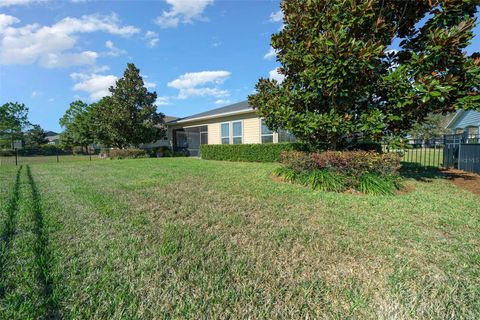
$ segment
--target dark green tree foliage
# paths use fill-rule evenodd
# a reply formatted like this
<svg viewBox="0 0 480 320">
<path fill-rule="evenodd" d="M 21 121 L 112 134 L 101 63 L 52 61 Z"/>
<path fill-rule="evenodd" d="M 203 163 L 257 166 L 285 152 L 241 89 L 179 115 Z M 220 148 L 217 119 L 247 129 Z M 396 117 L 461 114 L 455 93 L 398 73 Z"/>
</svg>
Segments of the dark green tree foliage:
<svg viewBox="0 0 480 320">
<path fill-rule="evenodd" d="M 37 147 L 48 143 L 48 139 L 46 137 L 46 132 L 42 129 L 40 125 L 34 124 L 33 124 L 29 130 L 24 134 L 24 138 L 25 144 L 28 147 Z"/>
<path fill-rule="evenodd" d="M 29 125 L 28 118 L 28 108 L 24 104 L 15 102 L 9 102 L 0 106 L 0 143 L 3 147 L 7 147 L 11 146 L 12 142 L 16 140 L 22 139 L 23 135 L 23 130 Z"/>
<path fill-rule="evenodd" d="M 94 130 L 93 132 L 94 125 L 91 112 L 90 113 L 91 106 L 80 100 L 76 100 L 70 104 L 69 108 L 59 122 L 65 131 L 61 134 L 60 138 L 62 145 L 69 147 L 80 146 L 86 148 L 95 141 Z"/>
<path fill-rule="evenodd" d="M 283 83 L 261 78 L 256 86 L 257 92 L 249 97 L 250 104 L 255 107 L 271 129 L 286 129 L 315 148 L 339 149 L 348 141 L 358 138 L 378 140 L 383 137 L 398 137 L 409 131 L 415 123 L 422 122 L 429 113 L 441 114 L 459 109 L 480 109 L 479 85 L 480 81 L 480 58 L 477 53 L 467 57 L 464 50 L 473 36 L 477 1 L 420 1 L 416 0 L 394 1 L 375 0 L 369 1 L 348 0 L 340 1 L 314 0 L 290 0 L 282 2 L 284 17 L 284 28 L 272 36 L 271 45 L 277 52 L 277 60 L 282 64 L 278 71 L 286 77 Z M 394 40 L 400 40 L 399 50 L 389 50 Z"/>
<path fill-rule="evenodd" d="M 95 107 L 95 112 L 98 124 L 102 131 L 98 139 L 105 144 L 108 144 L 119 148 L 123 148 L 131 145 L 137 146 L 143 143 L 150 143 L 159 139 L 165 134 L 164 115 L 161 113 L 157 113 L 155 103 L 157 96 L 155 92 L 149 92 L 145 86 L 139 70 L 134 64 L 128 64 L 127 68 L 124 73 L 123 77 L 117 81 L 115 86 L 109 89 L 112 95 L 101 100 Z"/>
</svg>

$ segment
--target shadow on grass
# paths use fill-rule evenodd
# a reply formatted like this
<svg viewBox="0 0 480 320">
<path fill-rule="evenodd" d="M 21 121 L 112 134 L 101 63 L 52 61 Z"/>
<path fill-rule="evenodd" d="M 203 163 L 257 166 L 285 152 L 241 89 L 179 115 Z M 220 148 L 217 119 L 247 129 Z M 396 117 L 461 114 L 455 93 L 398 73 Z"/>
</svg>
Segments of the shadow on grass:
<svg viewBox="0 0 480 320">
<path fill-rule="evenodd" d="M 11 241 L 16 231 L 16 215 L 18 206 L 19 198 L 20 175 L 21 175 L 22 166 L 21 165 L 16 174 L 16 179 L 12 195 L 7 205 L 6 211 L 7 215 L 4 227 L 1 231 L 0 236 L 0 300 L 5 296 L 6 287 L 5 280 L 5 275 L 4 271 L 6 266 L 10 244 Z"/>
<path fill-rule="evenodd" d="M 49 244 L 48 233 L 44 224 L 43 211 L 41 205 L 41 199 L 35 182 L 31 173 L 30 166 L 27 165 L 27 175 L 32 194 L 33 204 L 32 210 L 35 223 L 34 231 L 37 239 L 34 250 L 35 254 L 35 259 L 38 269 L 39 281 L 43 290 L 43 297 L 45 302 L 46 310 L 45 319 L 61 319 L 58 306 L 58 302 L 54 294 L 54 286 L 52 274 L 52 257 Z"/>
<path fill-rule="evenodd" d="M 402 177 L 409 178 L 424 182 L 430 182 L 434 179 L 442 179 L 453 180 L 459 178 L 466 180 L 473 180 L 476 178 L 466 172 L 463 172 L 459 170 L 445 169 L 440 168 L 432 166 L 423 166 L 419 164 L 415 163 L 409 163 L 403 162 L 400 170 L 400 174 Z"/>
</svg>

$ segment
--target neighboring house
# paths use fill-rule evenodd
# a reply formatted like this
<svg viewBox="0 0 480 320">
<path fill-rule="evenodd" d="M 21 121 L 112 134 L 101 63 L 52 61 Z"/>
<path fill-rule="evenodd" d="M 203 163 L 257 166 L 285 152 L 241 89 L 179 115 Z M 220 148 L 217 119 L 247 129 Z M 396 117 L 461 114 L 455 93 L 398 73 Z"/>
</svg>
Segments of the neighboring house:
<svg viewBox="0 0 480 320">
<path fill-rule="evenodd" d="M 180 151 L 187 151 L 189 155 L 195 156 L 199 154 L 200 144 L 243 144 L 272 143 L 294 141 L 294 137 L 286 131 L 274 132 L 269 130 L 253 108 L 246 101 L 238 103 L 177 119 L 167 122 L 168 127 L 167 138 L 171 147 L 175 150 Z"/>
<path fill-rule="evenodd" d="M 60 136 L 58 133 L 51 131 L 47 131 L 46 134 L 46 139 L 48 140 L 48 144 L 53 145 L 58 145 L 60 142 Z"/>
<path fill-rule="evenodd" d="M 471 110 L 465 111 L 459 110 L 447 125 L 447 128 L 450 129 L 452 134 L 476 135 L 480 134 L 480 112 Z"/>
</svg>

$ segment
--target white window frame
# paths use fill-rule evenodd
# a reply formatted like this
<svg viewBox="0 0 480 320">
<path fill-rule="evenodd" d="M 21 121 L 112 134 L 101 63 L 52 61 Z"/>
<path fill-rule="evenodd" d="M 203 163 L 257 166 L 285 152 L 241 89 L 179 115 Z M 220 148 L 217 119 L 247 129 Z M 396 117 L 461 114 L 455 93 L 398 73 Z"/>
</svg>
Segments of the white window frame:
<svg viewBox="0 0 480 320">
<path fill-rule="evenodd" d="M 227 144 L 233 144 L 233 138 L 236 137 L 236 138 L 241 137 L 242 141 L 241 140 L 241 144 L 244 144 L 244 120 L 234 120 L 230 121 L 220 122 L 220 144 L 223 144 L 222 141 L 224 138 L 228 138 L 226 136 L 222 136 L 222 131 L 221 129 L 223 124 L 228 124 L 229 136 L 228 135 L 229 143 Z M 237 123 L 235 122 L 240 122 L 241 124 L 241 136 L 233 136 L 233 123 Z"/>
<path fill-rule="evenodd" d="M 263 134 L 262 131 L 262 121 L 266 119 L 262 118 L 260 118 L 259 121 L 259 134 L 260 132 L 259 140 L 260 138 L 259 143 L 264 144 L 263 140 L 262 142 L 262 137 L 264 136 L 268 136 L 272 135 L 272 143 L 278 143 L 278 134 L 274 131 L 272 131 L 272 134 Z"/>
<path fill-rule="evenodd" d="M 234 142 L 234 138 L 241 138 L 241 143 L 239 144 L 243 144 L 244 138 L 243 140 L 244 132 L 244 127 L 243 120 L 235 120 L 230 122 L 231 128 L 231 144 L 235 144 Z M 241 135 L 239 136 L 234 136 L 233 133 L 233 127 L 234 123 L 240 123 L 241 127 Z"/>
<path fill-rule="evenodd" d="M 232 134 L 230 126 L 230 122 L 224 122 L 220 123 L 220 144 L 224 144 L 222 140 L 228 138 L 228 142 L 227 144 L 231 144 L 231 134 Z M 228 137 L 227 136 L 223 136 L 222 130 L 222 126 L 225 124 L 227 124 L 228 130 Z"/>
</svg>

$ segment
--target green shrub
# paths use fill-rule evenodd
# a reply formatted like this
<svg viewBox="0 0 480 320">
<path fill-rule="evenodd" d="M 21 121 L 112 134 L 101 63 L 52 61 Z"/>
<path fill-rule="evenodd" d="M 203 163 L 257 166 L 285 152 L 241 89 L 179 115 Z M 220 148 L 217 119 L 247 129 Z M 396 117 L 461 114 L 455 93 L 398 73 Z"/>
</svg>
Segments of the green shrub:
<svg viewBox="0 0 480 320">
<path fill-rule="evenodd" d="M 271 143 L 269 144 L 246 144 L 224 145 L 201 145 L 200 151 L 202 159 L 213 160 L 234 161 L 257 162 L 276 162 L 280 161 L 281 152 L 297 150 L 303 148 L 303 146 L 297 143 Z"/>
<path fill-rule="evenodd" d="M 283 151 L 280 157 L 280 161 L 284 166 L 292 169 L 298 172 L 306 170 L 312 170 L 316 168 L 316 164 L 309 153 L 300 151 Z"/>
<path fill-rule="evenodd" d="M 317 152 L 309 153 L 294 151 L 288 151 L 282 153 L 280 162 L 285 166 L 293 169 L 297 171 L 311 171 L 317 169 L 328 169 L 340 174 L 358 177 L 369 172 L 376 172 L 382 175 L 396 174 L 400 166 L 400 157 L 394 153 L 382 153 L 362 151 L 328 151 L 319 153 Z"/>
<path fill-rule="evenodd" d="M 276 168 L 274 172 L 274 175 L 281 177 L 286 181 L 291 182 L 296 182 L 298 178 L 299 174 L 298 172 L 291 168 L 281 166 L 283 167 Z"/>
<path fill-rule="evenodd" d="M 148 153 L 145 150 L 141 149 L 110 149 L 108 155 L 111 159 L 118 159 L 137 158 L 145 158 L 149 157 Z"/>
<path fill-rule="evenodd" d="M 340 192 L 348 189 L 357 190 L 364 193 L 387 195 L 393 194 L 402 187 L 398 171 L 400 163 L 400 159 L 398 155 L 392 153 L 384 154 L 375 152 L 359 151 L 349 151 L 345 152 L 333 151 L 329 151 L 318 153 L 310 153 L 295 151 L 287 151 L 282 153 L 281 158 L 282 167 L 275 170 L 275 174 L 282 177 L 287 181 L 294 182 L 309 186 L 314 189 L 325 191 L 333 191 Z"/>
<path fill-rule="evenodd" d="M 55 145 L 51 145 L 45 144 L 46 145 L 41 145 L 37 147 L 28 147 L 21 149 L 18 150 L 18 155 L 21 156 L 50 156 L 58 154 L 60 155 L 65 154 L 65 151 L 64 151 L 56 146 Z"/>
<path fill-rule="evenodd" d="M 162 147 L 157 147 L 149 149 L 144 149 L 150 157 L 171 157 L 172 155 L 172 153 L 169 147 L 165 146 L 160 146 Z"/>
<path fill-rule="evenodd" d="M 345 178 L 335 173 L 330 170 L 326 169 L 318 170 L 320 169 L 316 169 L 312 171 L 307 171 L 300 175 L 303 183 L 304 184 L 314 189 L 322 191 L 331 191 L 340 192 L 346 189 Z"/>
<path fill-rule="evenodd" d="M 370 194 L 381 195 L 392 195 L 401 188 L 400 180 L 398 176 L 393 176 L 389 175 L 385 176 L 382 176 L 376 173 L 367 173 L 360 176 L 359 181 L 358 190 L 364 193 Z"/>
</svg>

